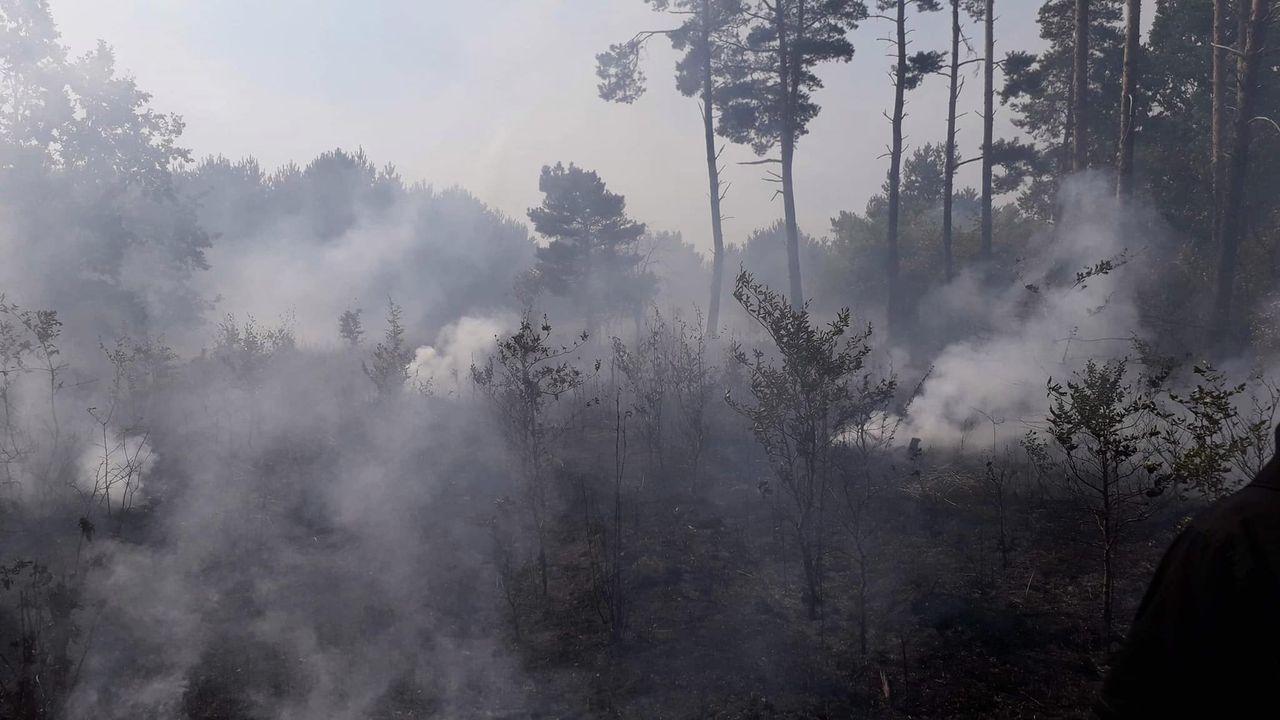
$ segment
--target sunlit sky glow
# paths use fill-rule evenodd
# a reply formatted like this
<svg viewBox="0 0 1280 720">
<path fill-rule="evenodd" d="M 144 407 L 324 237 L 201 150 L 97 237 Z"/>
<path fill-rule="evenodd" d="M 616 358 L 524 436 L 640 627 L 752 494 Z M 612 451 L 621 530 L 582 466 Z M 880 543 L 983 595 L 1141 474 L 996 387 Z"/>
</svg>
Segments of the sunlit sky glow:
<svg viewBox="0 0 1280 720">
<path fill-rule="evenodd" d="M 158 109 L 180 113 L 188 123 L 184 142 L 198 154 L 253 155 L 269 168 L 292 160 L 302 163 L 326 149 L 363 147 L 376 163 L 394 162 L 404 177 L 443 186 L 459 184 L 502 211 L 519 219 L 538 200 L 537 177 L 540 166 L 560 160 L 598 170 L 614 190 L 626 194 L 632 214 L 657 229 L 678 230 L 702 249 L 710 246 L 699 104 L 676 93 L 671 75 L 675 55 L 664 44 L 653 44 L 646 60 L 650 91 L 633 106 L 611 105 L 595 95 L 594 54 L 640 30 L 669 27 L 674 20 L 655 14 L 640 0 L 371 0 L 367 2 L 305 0 L 175 2 L 166 0 L 51 0 L 64 40 L 79 53 L 102 37 L 115 47 L 120 68 L 133 74 Z M 889 126 L 882 114 L 892 103 L 883 23 L 869 20 L 853 36 L 859 53 L 850 64 L 829 66 L 820 71 L 827 86 L 817 97 L 824 110 L 802 142 L 797 159 L 797 198 L 803 229 L 825 235 L 831 217 L 843 209 L 861 209 L 884 180 Z M 733 242 L 780 216 L 781 206 L 760 167 L 736 164 L 755 157 L 745 148 L 731 147 L 724 155 L 731 187 L 725 208 L 727 238 Z M 908 146 L 941 139 L 945 130 L 945 78 L 935 77 L 909 96 Z M 1034 0 L 999 1 L 998 52 L 1038 48 Z M 972 65 L 961 105 L 967 112 L 960 135 L 962 153 L 972 153 L 980 137 L 978 65 Z M 949 15 L 940 11 L 915 20 L 914 49 L 946 49 Z M 1009 111 L 1001 109 L 996 133 L 1010 135 Z M 977 40 L 981 28 L 971 24 L 967 32 Z M 971 165 L 961 182 L 973 182 Z"/>
</svg>

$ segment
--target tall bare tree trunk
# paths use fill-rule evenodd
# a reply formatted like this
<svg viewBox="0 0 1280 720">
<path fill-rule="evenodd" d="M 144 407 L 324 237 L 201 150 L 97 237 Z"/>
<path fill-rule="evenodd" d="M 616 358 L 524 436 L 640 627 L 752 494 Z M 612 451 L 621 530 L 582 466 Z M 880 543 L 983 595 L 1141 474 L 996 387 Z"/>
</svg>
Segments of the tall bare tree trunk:
<svg viewBox="0 0 1280 720">
<path fill-rule="evenodd" d="M 1072 119 L 1073 151 L 1073 171 L 1079 172 L 1088 168 L 1088 69 L 1089 47 L 1089 0 L 1076 0 L 1074 44 Z"/>
<path fill-rule="evenodd" d="M 1133 182 L 1133 169 L 1135 137 L 1136 105 L 1139 81 L 1141 45 L 1140 40 L 1141 0 L 1126 0 L 1126 20 L 1122 83 L 1121 112 L 1121 121 L 1117 162 L 1117 196 L 1123 199 L 1131 195 Z"/>
<path fill-rule="evenodd" d="M 786 232 L 788 270 L 790 285 L 790 301 L 793 307 L 800 308 L 804 304 L 799 253 L 799 236 L 794 193 L 793 169 L 794 149 L 795 142 L 792 131 L 788 131 L 782 142 L 782 178 L 784 209 L 784 220 Z"/>
<path fill-rule="evenodd" d="M 800 308 L 804 305 L 799 254 L 799 235 L 794 194 L 793 165 L 796 136 L 794 115 L 797 92 L 796 84 L 798 79 L 791 77 L 799 72 L 793 66 L 786 24 L 785 7 L 781 1 L 775 4 L 775 24 L 778 35 L 779 63 L 779 91 L 782 95 L 781 179 L 784 208 L 784 224 L 786 232 L 787 255 L 790 286 L 790 300 L 793 307 Z"/>
<path fill-rule="evenodd" d="M 1210 326 L 1210 341 L 1222 350 L 1222 342 L 1232 340 L 1232 307 L 1239 242 L 1244 219 L 1244 195 L 1252 136 L 1252 124 L 1255 119 L 1262 51 L 1270 19 L 1272 0 L 1252 0 L 1248 18 L 1242 24 L 1243 32 L 1237 43 L 1241 50 L 1238 58 L 1236 114 L 1232 147 L 1226 170 L 1221 227 L 1221 243 L 1215 297 Z"/>
<path fill-rule="evenodd" d="M 1228 47 L 1228 0 L 1213 0 L 1212 51 L 1211 163 L 1212 189 L 1212 246 L 1220 249 L 1222 245 L 1221 226 L 1223 207 L 1227 121 L 1226 101 L 1228 65 L 1231 56 Z"/>
<path fill-rule="evenodd" d="M 711 337 L 718 336 L 724 260 L 724 241 L 722 224 L 721 191 L 715 136 L 714 103 L 714 74 L 712 66 L 710 0 L 702 2 L 704 55 L 702 103 L 703 109 L 704 131 L 713 241 L 713 253 L 711 287 L 706 333 Z"/>
<path fill-rule="evenodd" d="M 983 101 L 984 105 L 981 188 L 981 235 L 980 256 L 983 261 L 991 260 L 993 249 L 993 167 L 994 159 L 992 155 L 994 129 L 994 77 L 995 55 L 994 24 L 994 0 L 986 0 L 984 13 L 985 35 L 985 51 Z"/>
<path fill-rule="evenodd" d="M 961 36 L 960 13 L 960 0 L 951 0 L 952 27 L 946 143 L 945 156 L 942 232 L 945 277 L 949 282 L 953 277 L 953 222 L 954 182 L 956 171 L 956 109 L 959 91 L 959 55 Z"/>
<path fill-rule="evenodd" d="M 893 112 L 891 118 L 892 134 L 889 172 L 886 267 L 887 295 L 887 325 L 889 338 L 893 339 L 900 330 L 901 310 L 901 294 L 898 287 L 899 267 L 899 228 L 901 169 L 903 146 L 902 126 L 905 104 L 906 77 L 908 71 L 905 20 L 906 0 L 896 0 L 896 50 L 897 56 L 894 80 L 895 91 Z"/>
</svg>

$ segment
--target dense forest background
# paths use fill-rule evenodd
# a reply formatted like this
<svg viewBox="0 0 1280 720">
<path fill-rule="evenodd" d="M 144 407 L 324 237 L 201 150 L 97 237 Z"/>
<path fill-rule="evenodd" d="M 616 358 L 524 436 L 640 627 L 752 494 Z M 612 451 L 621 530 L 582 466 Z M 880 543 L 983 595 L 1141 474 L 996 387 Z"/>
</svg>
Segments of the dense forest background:
<svg viewBox="0 0 1280 720">
<path fill-rule="evenodd" d="M 45 0 L 0 0 L 0 718 L 625 717 L 629 718 L 1084 717 L 1161 550 L 1192 513 L 1241 485 L 1270 458 L 1280 392 L 1280 197 L 1280 80 L 1271 0 L 1047 0 L 1040 11 L 1042 51 L 996 50 L 1000 0 L 645 0 L 663 23 L 604 49 L 596 59 L 601 101 L 636 103 L 664 69 L 648 63 L 652 43 L 673 46 L 675 88 L 700 106 L 705 153 L 687 161 L 707 171 L 709 252 L 629 215 L 623 192 L 577 161 L 551 157 L 535 182 L 544 199 L 523 218 L 504 217 L 464 190 L 417 184 L 354 148 L 277 168 L 184 150 L 182 118 L 159 111 L 103 44 L 77 57 L 63 45 Z M 792 166 L 822 105 L 821 67 L 850 59 L 854 50 L 885 50 L 895 103 L 885 111 L 884 191 L 819 228 L 800 228 Z M 763 180 L 777 186 L 778 223 L 731 238 L 722 149 L 730 143 L 750 147 Z M 949 109 L 929 139 L 903 136 L 910 93 L 926 81 L 948 84 Z M 950 43 L 936 48 L 912 44 L 912 21 L 934 11 L 951 17 Z M 983 117 L 984 140 L 961 147 L 955 125 L 966 112 Z M 1018 135 L 996 138 L 994 114 L 1012 115 Z M 980 167 L 978 188 L 960 186 L 968 165 Z"/>
</svg>

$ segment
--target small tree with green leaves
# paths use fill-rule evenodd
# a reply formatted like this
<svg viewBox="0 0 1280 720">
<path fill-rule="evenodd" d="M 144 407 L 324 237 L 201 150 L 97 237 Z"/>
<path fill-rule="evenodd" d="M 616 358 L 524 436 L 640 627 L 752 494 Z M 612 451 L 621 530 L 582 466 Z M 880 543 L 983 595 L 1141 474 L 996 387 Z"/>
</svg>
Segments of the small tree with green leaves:
<svg viewBox="0 0 1280 720">
<path fill-rule="evenodd" d="M 394 396 L 401 392 L 409 377 L 409 365 L 413 358 L 413 352 L 407 343 L 402 319 L 402 308 L 389 298 L 386 316 L 387 325 L 383 341 L 378 343 L 373 351 L 371 363 L 361 363 L 365 374 L 374 384 L 380 397 L 385 398 Z"/>
<path fill-rule="evenodd" d="M 1181 488 L 1214 500 L 1229 494 L 1260 471 L 1273 452 L 1272 428 L 1280 398 L 1280 392 L 1262 376 L 1254 376 L 1252 390 L 1249 383 L 1229 383 L 1222 372 L 1207 363 L 1192 368 L 1197 380 L 1195 387 L 1185 394 L 1171 391 L 1168 398 L 1177 406 L 1165 412 L 1164 455 L 1174 478 Z"/>
<path fill-rule="evenodd" d="M 250 315 L 242 324 L 230 313 L 218 326 L 213 355 L 229 369 L 234 383 L 245 388 L 256 387 L 263 371 L 274 356 L 295 347 L 295 339 L 292 323 L 287 320 L 276 327 L 262 326 Z"/>
<path fill-rule="evenodd" d="M 4 298 L 0 295 L 0 409 L 3 435 L 0 439 L 0 465 L 4 472 L 4 477 L 0 484 L 11 493 L 19 490 L 22 484 L 21 475 L 18 469 L 30 451 L 18 414 L 19 406 L 15 397 L 21 376 L 27 371 L 26 361 L 31 350 L 31 341 L 26 335 L 23 326 L 14 315 L 14 306 L 5 303 Z"/>
<path fill-rule="evenodd" d="M 629 312 L 646 304 L 654 293 L 655 278 L 643 268 L 644 258 L 639 250 L 639 241 L 646 227 L 627 215 L 625 197 L 611 191 L 597 173 L 569 164 L 558 163 L 553 166 L 543 166 L 538 186 L 544 197 L 540 206 L 528 210 L 528 216 L 539 234 L 548 239 L 547 245 L 537 249 L 537 270 L 542 286 L 554 295 L 569 298 L 583 309 L 588 329 L 593 331 L 596 320 Z"/>
<path fill-rule="evenodd" d="M 678 317 L 674 318 L 673 339 L 669 350 L 670 378 L 671 391 L 674 397 L 680 436 L 684 441 L 688 456 L 691 489 L 697 489 L 701 461 L 706 445 L 709 428 L 707 408 L 714 386 L 715 367 L 707 361 L 707 345 L 700 315 L 692 322 Z"/>
<path fill-rule="evenodd" d="M 362 309 L 358 308 L 354 309 L 347 308 L 339 317 L 339 336 L 348 347 L 359 347 L 364 331 L 362 324 Z"/>
<path fill-rule="evenodd" d="M 737 45 L 737 33 L 745 18 L 743 0 L 644 0 L 655 11 L 670 14 L 681 21 L 677 27 L 667 30 L 639 32 L 628 42 L 611 45 L 608 51 L 597 55 L 597 74 L 601 81 L 597 88 L 602 99 L 629 104 L 637 100 L 645 91 L 645 75 L 640 66 L 640 56 L 649 39 L 664 35 L 676 51 L 682 54 L 676 65 L 676 86 L 680 93 L 688 97 L 697 96 L 701 103 L 704 155 L 708 173 L 713 252 L 711 288 L 707 332 L 718 333 L 725 249 L 721 205 L 729 188 L 721 184 L 720 150 L 716 143 L 718 102 L 717 95 L 725 79 L 731 48 Z"/>
<path fill-rule="evenodd" d="M 629 349 L 620 338 L 612 337 L 613 367 L 620 375 L 621 384 L 631 396 L 631 406 L 639 420 L 648 456 L 649 470 L 665 471 L 664 434 L 666 426 L 664 411 L 668 403 L 667 396 L 672 379 L 667 354 L 672 339 L 670 326 L 658 311 L 654 310 L 649 316 L 645 330 L 639 338 L 635 350 Z"/>
<path fill-rule="evenodd" d="M 1112 635 L 1117 550 L 1134 525 L 1148 518 L 1153 508 L 1152 500 L 1162 494 L 1170 480 L 1159 454 L 1161 433 L 1159 409 L 1149 394 L 1134 388 L 1127 378 L 1127 360 L 1099 363 L 1091 359 L 1073 381 L 1064 384 L 1050 380 L 1047 385 L 1050 408 L 1045 429 L 1029 432 L 1022 442 L 1036 465 L 1051 477 L 1060 478 L 1069 492 L 1078 500 L 1096 531 L 1093 544 L 1099 550 L 1103 574 L 1103 628 L 1107 639 Z"/>
<path fill-rule="evenodd" d="M 472 380 L 487 392 L 501 417 L 504 429 L 521 466 L 520 484 L 537 538 L 539 575 L 543 594 L 548 590 L 546 543 L 549 509 L 546 437 L 548 426 L 546 411 L 547 404 L 582 386 L 586 378 L 585 373 L 568 359 L 589 340 L 585 331 L 571 344 L 555 344 L 552 340 L 552 327 L 545 317 L 540 325 L 535 325 L 526 315 L 515 334 L 497 338 L 496 352 L 481 366 L 472 365 Z"/>
<path fill-rule="evenodd" d="M 870 327 L 851 334 L 852 316 L 846 308 L 825 326 L 812 326 L 807 306 L 793 307 L 780 294 L 755 281 L 750 272 L 739 272 L 733 296 L 771 339 L 774 348 L 748 351 L 736 342 L 731 349 L 733 359 L 746 371 L 753 403 L 727 397 L 729 404 L 749 420 L 753 434 L 767 455 L 784 498 L 780 510 L 793 530 L 801 556 L 806 584 L 804 600 L 811 619 L 818 616 L 823 600 L 828 502 L 838 480 L 838 446 L 845 442 L 850 429 L 871 415 L 870 408 L 882 406 L 895 389 L 894 379 L 876 379 L 864 368 L 870 351 Z"/>
<path fill-rule="evenodd" d="M 769 173 L 768 180 L 779 185 L 777 193 L 782 199 L 791 304 L 799 308 L 805 301 L 800 268 L 800 241 L 793 172 L 796 146 L 821 108 L 812 96 L 823 84 L 815 69 L 827 62 L 849 62 L 855 52 L 849 35 L 867 15 L 867 4 L 860 0 L 752 0 L 742 3 L 742 14 L 747 20 L 740 30 L 740 37 L 728 43 L 728 56 L 725 60 L 726 78 L 719 88 L 720 121 L 715 130 L 733 142 L 748 144 L 761 157 L 777 147 L 778 155 L 757 162 L 779 165 L 778 171 Z"/>
<path fill-rule="evenodd" d="M 49 500 L 55 480 L 61 477 L 71 461 L 58 410 L 60 393 L 63 387 L 63 377 L 68 365 L 63 361 L 58 343 L 63 328 L 56 311 L 47 309 L 26 309 L 7 302 L 0 294 L 0 342 L 4 342 L 4 395 L 6 419 L 10 433 L 10 442 L 14 444 L 13 398 L 9 397 L 18 376 L 26 374 L 42 375 L 41 384 L 46 392 L 48 416 L 46 420 L 48 440 L 43 470 L 39 472 L 40 487 L 38 491 L 42 499 Z M 13 444 L 10 448 L 15 460 L 30 453 L 32 445 L 21 451 Z"/>
</svg>

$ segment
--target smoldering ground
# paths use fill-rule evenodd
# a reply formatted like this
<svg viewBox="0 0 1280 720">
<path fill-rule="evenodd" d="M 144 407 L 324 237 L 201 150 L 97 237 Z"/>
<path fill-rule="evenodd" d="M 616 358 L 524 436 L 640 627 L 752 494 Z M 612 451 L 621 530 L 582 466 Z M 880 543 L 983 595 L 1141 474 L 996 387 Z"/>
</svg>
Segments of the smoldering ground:
<svg viewBox="0 0 1280 720">
<path fill-rule="evenodd" d="M 404 712 L 460 715 L 495 712 L 520 706 L 520 676 L 499 635 L 487 558 L 489 506 L 503 490 L 501 448 L 474 454 L 473 438 L 486 432 L 483 416 L 455 402 L 408 397 L 357 410 L 368 393 L 350 354 L 327 358 L 294 349 L 282 352 L 253 379 L 237 378 L 215 357 L 183 369 L 174 380 L 191 389 L 160 410 L 150 441 L 162 455 L 147 476 L 148 490 L 164 502 L 146 509 L 141 538 L 112 538 L 109 518 L 96 539 L 82 548 L 78 568 L 87 584 L 83 602 L 92 637 L 76 667 L 81 679 L 67 705 L 71 717 L 137 717 L 232 712 L 274 717 L 389 717 Z"/>
<path fill-rule="evenodd" d="M 925 376 L 917 397 L 912 399 L 907 434 L 944 447 L 963 446 L 968 439 L 989 451 L 1023 436 L 1030 425 L 1043 419 L 1047 379 L 1070 379 L 1086 359 L 1113 359 L 1135 355 L 1135 342 L 1151 342 L 1153 330 L 1143 326 L 1138 306 L 1158 267 L 1170 252 L 1172 231 L 1142 202 L 1118 203 L 1104 177 L 1083 175 L 1067 182 L 1060 197 L 1060 222 L 1031 241 L 1028 254 L 1018 260 L 1016 280 L 993 288 L 980 267 L 963 272 L 956 280 L 935 290 L 923 305 L 938 310 L 922 316 L 923 335 L 942 339 L 962 327 L 972 332 L 947 344 L 914 371 Z"/>
</svg>

